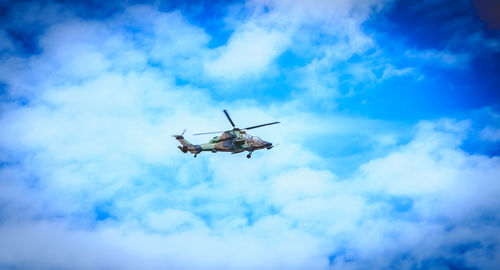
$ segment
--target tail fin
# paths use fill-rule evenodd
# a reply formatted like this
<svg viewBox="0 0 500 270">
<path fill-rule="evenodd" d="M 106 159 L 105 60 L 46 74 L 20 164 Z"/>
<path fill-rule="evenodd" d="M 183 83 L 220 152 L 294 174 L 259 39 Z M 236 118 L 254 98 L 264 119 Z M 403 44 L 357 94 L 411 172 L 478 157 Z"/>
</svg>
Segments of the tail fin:
<svg viewBox="0 0 500 270">
<path fill-rule="evenodd" d="M 185 139 L 184 139 L 183 135 L 185 131 L 185 129 L 181 135 L 173 135 L 173 137 L 181 143 L 182 147 L 180 146 L 177 147 L 184 153 L 188 152 L 189 151 L 191 153 L 196 154 L 201 152 L 201 147 L 198 145 L 194 145 Z"/>
<path fill-rule="evenodd" d="M 184 150 L 182 149 L 187 149 L 189 147 L 194 145 L 192 144 L 188 141 L 181 135 L 175 135 L 174 138 L 180 142 L 183 147 L 178 146 L 180 147 L 183 152 L 185 152 L 188 150 Z"/>
</svg>

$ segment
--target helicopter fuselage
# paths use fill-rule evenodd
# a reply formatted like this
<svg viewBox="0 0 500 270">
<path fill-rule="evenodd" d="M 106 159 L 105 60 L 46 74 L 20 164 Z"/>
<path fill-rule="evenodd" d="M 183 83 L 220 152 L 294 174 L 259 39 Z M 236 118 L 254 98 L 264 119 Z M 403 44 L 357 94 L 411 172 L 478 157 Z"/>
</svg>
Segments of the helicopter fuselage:
<svg viewBox="0 0 500 270">
<path fill-rule="evenodd" d="M 256 136 L 253 136 L 245 132 L 239 131 L 225 131 L 222 135 L 213 137 L 208 143 L 204 144 L 199 144 L 203 151 L 222 152 L 226 152 L 239 153 L 245 151 L 252 151 L 267 148 L 272 146 L 272 143 L 263 140 Z"/>
<path fill-rule="evenodd" d="M 249 159 L 253 151 L 263 149 L 269 149 L 273 148 L 272 143 L 263 140 L 256 136 L 253 136 L 247 133 L 246 130 L 277 124 L 280 122 L 273 122 L 249 127 L 241 129 L 237 128 L 226 110 L 222 110 L 233 127 L 232 130 L 221 132 L 213 132 L 193 134 L 194 135 L 204 135 L 209 134 L 222 133 L 221 135 L 213 137 L 208 143 L 195 145 L 184 139 L 183 135 L 185 131 L 180 135 L 172 135 L 183 145 L 177 147 L 184 153 L 190 152 L 196 157 L 198 153 L 203 151 L 220 152 L 230 152 L 233 154 L 240 153 L 245 151 L 249 152 L 247 156 Z"/>
<path fill-rule="evenodd" d="M 208 143 L 196 145 L 190 143 L 181 136 L 177 136 L 176 138 L 183 146 L 179 146 L 179 149 L 184 152 L 189 152 L 196 155 L 202 151 L 219 152 L 230 152 L 234 154 L 248 151 L 250 156 L 254 150 L 269 149 L 273 148 L 272 143 L 263 140 L 257 136 L 253 136 L 243 131 L 235 130 L 225 132 L 219 136 L 213 137 Z"/>
</svg>

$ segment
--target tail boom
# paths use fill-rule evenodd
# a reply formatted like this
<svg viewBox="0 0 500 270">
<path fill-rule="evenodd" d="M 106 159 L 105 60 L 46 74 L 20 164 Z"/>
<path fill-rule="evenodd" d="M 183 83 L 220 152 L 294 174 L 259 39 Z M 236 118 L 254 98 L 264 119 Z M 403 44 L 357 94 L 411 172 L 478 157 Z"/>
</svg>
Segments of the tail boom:
<svg viewBox="0 0 500 270">
<path fill-rule="evenodd" d="M 178 140 L 181 144 L 183 146 L 178 146 L 178 147 L 183 153 L 187 153 L 188 151 L 193 154 L 197 154 L 201 152 L 202 150 L 202 149 L 200 145 L 194 145 L 192 144 L 188 141 L 181 135 L 174 136 L 176 140 Z"/>
</svg>

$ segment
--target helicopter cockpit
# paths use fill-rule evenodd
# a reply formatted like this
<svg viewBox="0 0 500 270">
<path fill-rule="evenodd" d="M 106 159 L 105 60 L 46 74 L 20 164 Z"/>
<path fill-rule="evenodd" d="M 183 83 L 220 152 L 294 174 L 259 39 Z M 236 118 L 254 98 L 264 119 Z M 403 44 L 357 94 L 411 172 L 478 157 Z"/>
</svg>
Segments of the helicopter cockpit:
<svg viewBox="0 0 500 270">
<path fill-rule="evenodd" d="M 257 136 L 253 136 L 246 133 L 245 133 L 241 135 L 244 137 L 242 138 L 245 138 L 247 140 L 252 140 L 258 143 L 261 143 L 262 141 L 262 139 Z"/>
</svg>

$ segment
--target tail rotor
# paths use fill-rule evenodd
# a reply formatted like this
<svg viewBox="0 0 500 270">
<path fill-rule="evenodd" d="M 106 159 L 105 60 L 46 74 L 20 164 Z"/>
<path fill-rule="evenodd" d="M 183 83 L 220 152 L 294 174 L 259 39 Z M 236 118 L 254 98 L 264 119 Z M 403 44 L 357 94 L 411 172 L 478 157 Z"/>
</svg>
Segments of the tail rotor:
<svg viewBox="0 0 500 270">
<path fill-rule="evenodd" d="M 183 136 L 186 131 L 186 129 L 184 129 L 182 133 L 179 135 L 172 135 L 172 137 L 174 137 L 176 139 L 183 139 Z"/>
</svg>

